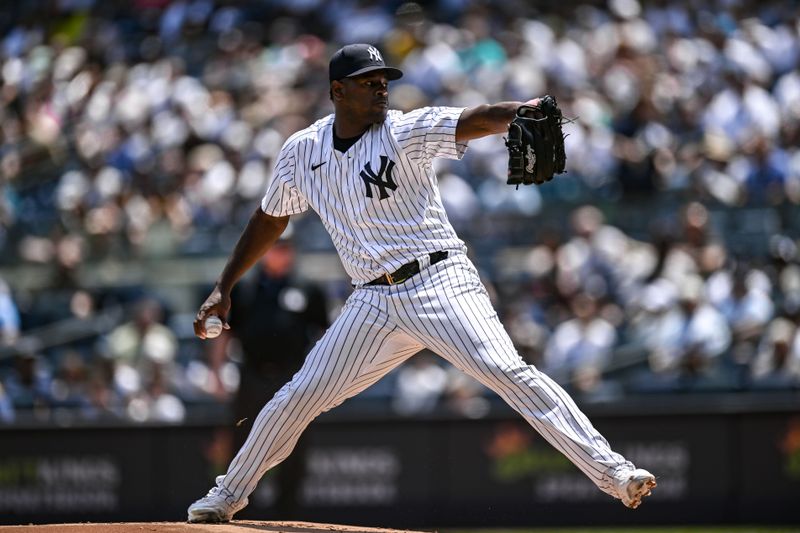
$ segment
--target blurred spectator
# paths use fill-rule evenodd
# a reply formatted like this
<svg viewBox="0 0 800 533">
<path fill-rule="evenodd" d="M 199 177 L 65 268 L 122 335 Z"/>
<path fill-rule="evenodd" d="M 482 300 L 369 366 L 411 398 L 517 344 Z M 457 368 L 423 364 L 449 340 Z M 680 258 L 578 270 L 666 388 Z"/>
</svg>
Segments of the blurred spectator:
<svg viewBox="0 0 800 533">
<path fill-rule="evenodd" d="M 115 328 L 106 336 L 105 343 L 107 355 L 114 363 L 114 379 L 115 387 L 128 402 L 127 413 L 134 421 L 143 421 L 171 416 L 151 409 L 150 402 L 155 402 L 165 393 L 164 388 L 171 389 L 178 370 L 175 363 L 177 340 L 172 330 L 164 324 L 164 309 L 159 301 L 151 297 L 143 297 L 134 304 L 131 319 Z M 148 396 L 152 391 L 153 397 Z"/>
<path fill-rule="evenodd" d="M 600 403 L 616 401 L 623 397 L 624 393 L 622 383 L 617 379 L 605 377 L 603 370 L 594 365 L 589 364 L 576 368 L 571 375 L 571 380 L 566 386 L 570 394 L 577 402 L 584 403 Z"/>
<path fill-rule="evenodd" d="M 559 291 L 565 296 L 570 297 L 581 291 L 595 298 L 610 295 L 615 291 L 615 280 L 613 276 L 613 263 L 618 253 L 621 257 L 625 248 L 611 249 L 603 244 L 604 235 L 609 232 L 618 233 L 616 229 L 606 225 L 602 212 L 594 206 L 582 206 L 571 213 L 570 220 L 574 235 L 557 250 L 557 276 L 556 280 Z"/>
<path fill-rule="evenodd" d="M 659 270 L 653 274 L 667 279 L 677 286 L 681 286 L 685 278 L 699 275 L 705 277 L 723 267 L 726 258 L 725 249 L 719 242 L 719 238 L 714 234 L 708 209 L 701 203 L 692 200 L 682 209 L 680 223 L 680 235 L 670 237 L 663 251 L 665 255 L 659 263 Z"/>
<path fill-rule="evenodd" d="M 186 409 L 182 401 L 174 394 L 170 392 L 172 388 L 168 378 L 165 374 L 165 367 L 161 365 L 152 365 L 147 370 L 144 380 L 144 385 L 140 391 L 134 393 L 132 398 L 128 402 L 126 410 L 127 416 L 135 422 L 146 422 L 179 423 L 183 421 L 186 415 Z"/>
<path fill-rule="evenodd" d="M 690 276 L 683 280 L 677 291 L 677 305 L 669 303 L 669 295 L 661 295 L 658 307 L 651 303 L 645 305 L 652 306 L 659 319 L 653 332 L 655 340 L 650 340 L 649 362 L 654 375 L 644 377 L 644 382 L 638 385 L 644 388 L 655 387 L 682 388 L 687 387 L 720 386 L 724 378 L 718 357 L 729 347 L 731 337 L 729 328 L 722 314 L 707 303 L 703 280 L 696 276 Z M 640 334 L 651 326 L 645 322 L 640 330 Z"/>
<path fill-rule="evenodd" d="M 84 407 L 88 402 L 88 369 L 81 355 L 74 351 L 69 351 L 62 356 L 51 385 L 52 400 L 55 406 L 64 407 Z"/>
<path fill-rule="evenodd" d="M 15 357 L 14 366 L 11 373 L 6 377 L 5 384 L 7 395 L 17 410 L 24 409 L 30 412 L 38 420 L 48 420 L 53 403 L 51 392 L 52 374 L 47 364 L 42 356 L 32 352 L 25 352 Z"/>
<path fill-rule="evenodd" d="M 0 277 L 0 346 L 14 344 L 20 333 L 20 316 L 7 283 Z"/>
<path fill-rule="evenodd" d="M 5 423 L 13 423 L 15 419 L 15 414 L 13 402 L 6 392 L 2 382 L 0 380 L 0 422 Z"/>
<path fill-rule="evenodd" d="M 656 253 L 652 246 L 632 238 L 613 225 L 607 223 L 605 215 L 596 206 L 580 206 L 569 215 L 574 236 L 556 250 L 557 263 L 556 280 L 559 291 L 566 297 L 570 298 L 582 291 L 599 302 L 598 312 L 607 317 L 622 314 L 616 304 L 626 304 L 639 284 L 652 272 L 656 259 Z"/>
<path fill-rule="evenodd" d="M 142 370 L 153 364 L 169 364 L 174 360 L 177 343 L 174 334 L 163 322 L 164 318 L 164 310 L 162 304 L 156 299 L 152 297 L 143 297 L 133 305 L 131 319 L 115 328 L 110 332 L 107 338 L 108 355 L 119 365 L 124 364 Z"/>
<path fill-rule="evenodd" d="M 546 302 L 542 301 L 545 295 L 542 283 L 535 283 L 530 295 L 524 295 L 524 287 L 512 286 L 516 294 L 512 301 L 510 296 L 501 301 L 502 320 L 519 354 L 526 363 L 541 367 L 543 360 L 543 354 L 548 338 L 549 332 L 545 325 L 544 309 Z"/>
<path fill-rule="evenodd" d="M 492 392 L 472 377 L 450 365 L 446 365 L 446 371 L 445 388 L 443 392 L 442 405 L 447 411 L 461 417 L 476 419 L 486 416 L 489 412 L 491 407 L 489 397 L 493 396 Z"/>
<path fill-rule="evenodd" d="M 396 413 L 406 416 L 422 415 L 433 412 L 438 407 L 448 385 L 448 374 L 434 354 L 427 351 L 422 351 L 414 356 L 398 369 L 395 381 L 395 388 L 392 394 L 392 408 Z"/>
<path fill-rule="evenodd" d="M 87 401 L 81 411 L 82 416 L 87 420 L 99 421 L 124 419 L 126 414 L 124 400 L 114 386 L 114 368 L 113 361 L 96 356 L 90 369 L 86 386 Z"/>
<path fill-rule="evenodd" d="M 740 381 L 751 363 L 756 351 L 756 346 L 774 312 L 774 306 L 770 297 L 772 286 L 765 273 L 757 269 L 749 269 L 743 266 L 731 272 L 724 270 L 718 271 L 709 278 L 708 283 L 709 300 L 724 316 L 731 330 L 732 339 L 729 359 L 738 370 Z"/>
<path fill-rule="evenodd" d="M 570 305 L 574 318 L 559 324 L 550 338 L 544 353 L 544 371 L 556 380 L 567 383 L 577 371 L 586 373 L 589 368 L 593 368 L 600 374 L 610 361 L 611 352 L 617 341 L 617 336 L 614 326 L 599 315 L 599 307 L 596 299 L 585 293 L 580 293 L 571 298 Z"/>
<path fill-rule="evenodd" d="M 767 323 L 772 317 L 774 307 L 769 295 L 772 289 L 770 281 L 764 273 L 757 269 L 740 268 L 731 273 L 727 271 L 719 271 L 709 279 L 709 299 L 722 313 L 732 328 L 735 340 L 745 341 L 759 337 Z"/>
<path fill-rule="evenodd" d="M 751 378 L 753 387 L 766 389 L 800 387 L 800 330 L 790 321 L 783 317 L 779 317 L 770 322 L 766 332 L 760 343 L 754 362 L 753 360 Z"/>
<path fill-rule="evenodd" d="M 674 284 L 663 278 L 659 278 L 641 289 L 635 301 L 629 306 L 630 320 L 630 326 L 628 334 L 632 343 L 643 348 L 646 353 L 650 354 L 673 341 L 672 335 L 678 328 L 680 317 L 677 306 L 678 290 Z"/>
</svg>

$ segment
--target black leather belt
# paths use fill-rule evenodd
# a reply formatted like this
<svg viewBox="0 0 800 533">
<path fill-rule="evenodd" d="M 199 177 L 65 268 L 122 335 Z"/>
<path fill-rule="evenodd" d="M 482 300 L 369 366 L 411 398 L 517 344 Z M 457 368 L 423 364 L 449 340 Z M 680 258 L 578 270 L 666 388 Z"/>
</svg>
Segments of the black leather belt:
<svg viewBox="0 0 800 533">
<path fill-rule="evenodd" d="M 419 261 L 415 260 L 402 266 L 394 272 L 390 274 L 386 274 L 369 282 L 364 285 L 394 285 L 402 283 L 420 272 L 420 266 Z M 429 254 L 431 265 L 438 263 L 448 257 L 448 251 L 439 251 Z"/>
</svg>

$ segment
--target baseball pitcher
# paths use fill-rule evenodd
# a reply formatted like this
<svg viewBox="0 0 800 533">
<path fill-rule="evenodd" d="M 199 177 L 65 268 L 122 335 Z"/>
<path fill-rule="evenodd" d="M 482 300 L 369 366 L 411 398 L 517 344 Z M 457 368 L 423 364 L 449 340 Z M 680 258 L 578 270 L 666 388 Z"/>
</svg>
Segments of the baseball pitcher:
<svg viewBox="0 0 800 533">
<path fill-rule="evenodd" d="M 615 452 L 561 387 L 518 355 L 444 210 L 432 164 L 435 157 L 462 158 L 471 139 L 508 132 L 509 184 L 544 183 L 565 167 L 560 112 L 552 97 L 468 108 L 428 107 L 405 113 L 389 109 L 388 82 L 402 77 L 402 71 L 386 65 L 379 50 L 367 44 L 352 44 L 339 49 L 330 60 L 329 75 L 334 112 L 288 138 L 276 161 L 274 174 L 261 203 L 244 230 L 211 294 L 200 308 L 194 323 L 196 335 L 206 339 L 205 320 L 208 316 L 228 317 L 231 288 L 281 235 L 291 215 L 315 209 L 329 233 L 355 289 L 336 320 L 309 353 L 301 369 L 261 410 L 244 445 L 207 495 L 188 507 L 188 522 L 225 522 L 246 505 L 261 476 L 288 456 L 302 433 L 315 417 L 359 393 L 423 348 L 430 349 L 498 394 L 603 491 L 634 509 L 656 484 L 655 477 Z"/>
</svg>

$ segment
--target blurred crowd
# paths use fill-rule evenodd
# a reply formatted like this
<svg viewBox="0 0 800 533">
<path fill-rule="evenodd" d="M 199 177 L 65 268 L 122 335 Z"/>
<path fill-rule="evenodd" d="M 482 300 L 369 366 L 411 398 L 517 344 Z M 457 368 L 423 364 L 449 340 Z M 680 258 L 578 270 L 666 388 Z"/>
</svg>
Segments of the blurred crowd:
<svg viewBox="0 0 800 533">
<path fill-rule="evenodd" d="M 201 404 L 207 416 L 215 414 L 207 407 L 213 403 L 223 404 L 238 387 L 239 377 L 238 367 L 232 360 L 213 365 L 202 354 L 186 317 L 167 318 L 167 307 L 154 296 L 143 294 L 131 301 L 125 312 L 117 312 L 106 330 L 95 335 L 82 336 L 80 341 L 46 347 L 33 340 L 27 340 L 15 350 L 15 355 L 0 361 L 0 422 L 49 422 L 67 426 L 83 422 L 110 422 L 114 421 L 176 423 L 187 421 L 187 404 Z M 83 322 L 96 320 L 96 316 L 88 316 Z M 80 321 L 73 319 L 71 326 L 79 325 Z"/>
<path fill-rule="evenodd" d="M 0 240 L 8 251 L 2 259 L 40 262 L 121 257 L 143 253 L 206 253 L 224 248 L 220 228 L 239 228 L 266 187 L 274 157 L 286 136 L 332 110 L 328 96 L 327 60 L 343 41 L 374 41 L 406 75 L 392 86 L 392 106 L 405 110 L 428 104 L 469 105 L 553 93 L 573 122 L 567 129 L 568 177 L 543 190 L 528 187 L 521 193 L 505 186 L 505 151 L 500 135 L 474 143 L 463 164 L 447 167 L 441 182 L 455 219 L 474 219 L 474 212 L 537 214 L 544 201 L 614 201 L 638 195 L 682 194 L 728 206 L 800 204 L 800 93 L 798 13 L 790 1 L 705 0 L 688 7 L 681 2 L 624 0 L 537 8 L 524 2 L 438 0 L 434 2 L 288 1 L 136 0 L 125 6 L 88 0 L 44 0 L 20 3 L 5 11 L 0 56 L 2 67 L 0 176 Z"/>
<path fill-rule="evenodd" d="M 441 191 L 452 222 L 472 248 L 519 352 L 587 400 L 612 399 L 631 392 L 797 387 L 800 382 L 800 219 L 795 215 L 800 199 L 800 14 L 791 2 L 746 0 L 656 1 L 619 0 L 539 6 L 521 1 L 366 2 L 355 0 L 133 0 L 126 5 L 90 0 L 43 0 L 17 3 L 0 16 L 0 266 L 49 265 L 54 272 L 48 290 L 33 295 L 0 285 L 0 334 L 5 347 L 29 340 L 24 333 L 58 321 L 79 328 L 102 315 L 111 325 L 83 342 L 52 350 L 33 345 L 15 348 L 16 358 L 0 360 L 0 421 L 14 420 L 15 406 L 38 407 L 49 417 L 61 406 L 79 406 L 85 417 L 178 421 L 185 419 L 187 402 L 227 400 L 239 381 L 235 357 L 222 366 L 204 359 L 204 348 L 193 340 L 186 310 L 174 310 L 157 295 L 83 287 L 77 273 L 87 263 L 142 257 L 203 257 L 226 253 L 266 188 L 276 154 L 287 136 L 330 111 L 326 62 L 343 42 L 374 42 L 406 76 L 391 85 L 391 106 L 407 110 L 426 105 L 470 105 L 553 93 L 572 122 L 567 127 L 568 174 L 541 188 L 506 186 L 506 153 L 500 135 L 472 142 L 463 162 L 438 162 Z M 372 391 L 389 397 L 397 412 L 414 413 L 444 404 L 473 417 L 486 412 L 485 391 L 424 354 Z M 722 224 L 713 214 L 756 212 L 750 224 L 752 247 L 736 245 L 736 224 Z M 300 249 L 333 249 L 321 231 L 298 234 Z M 498 266 L 504 246 L 519 250 L 515 269 Z"/>
</svg>

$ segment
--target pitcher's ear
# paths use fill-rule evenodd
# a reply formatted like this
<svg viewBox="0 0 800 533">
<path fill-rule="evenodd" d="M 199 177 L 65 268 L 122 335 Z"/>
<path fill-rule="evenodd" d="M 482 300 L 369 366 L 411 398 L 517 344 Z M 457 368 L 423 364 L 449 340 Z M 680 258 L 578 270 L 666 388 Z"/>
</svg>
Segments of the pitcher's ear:
<svg viewBox="0 0 800 533">
<path fill-rule="evenodd" d="M 331 100 L 335 101 L 343 99 L 344 94 L 344 85 L 340 80 L 335 80 L 331 82 L 330 89 L 330 94 Z"/>
</svg>

